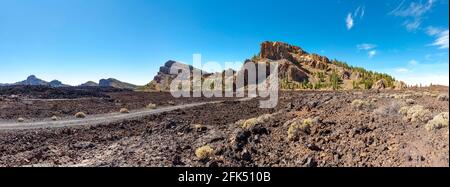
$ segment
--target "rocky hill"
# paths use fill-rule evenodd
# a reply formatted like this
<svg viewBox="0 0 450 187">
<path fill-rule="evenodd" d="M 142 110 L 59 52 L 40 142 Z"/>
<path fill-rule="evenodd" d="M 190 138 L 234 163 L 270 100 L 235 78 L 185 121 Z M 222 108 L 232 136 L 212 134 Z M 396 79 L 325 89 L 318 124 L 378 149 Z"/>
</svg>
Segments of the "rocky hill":
<svg viewBox="0 0 450 187">
<path fill-rule="evenodd" d="M 110 87 L 124 89 L 129 89 L 133 90 L 137 88 L 138 86 L 129 83 L 123 82 L 113 78 L 108 78 L 110 79 L 101 79 L 99 82 L 99 86 L 102 87 Z"/>
<path fill-rule="evenodd" d="M 281 42 L 273 42 L 267 41 L 262 43 L 259 54 L 250 59 L 245 61 L 245 63 L 263 63 L 268 64 L 274 62 L 278 62 L 279 66 L 278 68 L 280 84 L 280 89 L 311 89 L 336 90 L 343 89 L 347 90 L 352 89 L 401 89 L 406 87 L 405 83 L 396 80 L 389 75 L 366 70 L 363 68 L 350 66 L 347 63 L 336 60 L 331 60 L 326 57 L 304 51 L 302 48 Z M 173 65 L 193 69 L 193 67 L 173 61 L 168 61 L 165 65 L 161 67 L 159 72 L 151 82 L 142 89 L 145 90 L 153 90 L 168 91 L 170 87 L 170 82 L 177 76 L 168 72 Z M 206 81 L 211 74 L 207 74 L 203 77 Z M 243 73 L 240 69 L 236 74 Z"/>
<path fill-rule="evenodd" d="M 70 85 L 66 85 L 62 83 L 63 82 L 56 80 L 54 80 L 48 83 L 48 85 L 52 87 L 70 87 Z"/>
<path fill-rule="evenodd" d="M 342 89 L 378 89 L 395 88 L 399 89 L 407 87 L 405 83 L 397 81 L 391 76 L 386 74 L 365 70 L 364 68 L 350 66 L 347 63 L 336 60 L 331 60 L 326 57 L 315 54 L 310 54 L 299 47 L 280 42 L 265 42 L 261 44 L 259 56 L 253 57 L 251 61 L 255 63 L 269 63 L 275 61 L 279 62 L 279 71 L 280 85 L 282 89 L 331 89 L 335 90 Z"/>
<path fill-rule="evenodd" d="M 94 87 L 99 86 L 99 84 L 95 82 L 91 81 L 89 81 L 85 83 L 80 85 L 82 87 Z"/>
<path fill-rule="evenodd" d="M 170 82 L 177 77 L 177 73 L 171 73 L 170 70 L 172 67 L 176 67 L 177 69 L 181 69 L 188 70 L 191 72 L 197 71 L 201 72 L 202 70 L 192 67 L 194 66 L 184 64 L 182 63 L 171 60 L 169 60 L 162 66 L 161 66 L 159 71 L 152 81 L 146 85 L 142 87 L 138 88 L 138 90 L 143 91 L 166 91 L 170 90 Z M 208 73 L 203 73 L 206 74 Z"/>
</svg>

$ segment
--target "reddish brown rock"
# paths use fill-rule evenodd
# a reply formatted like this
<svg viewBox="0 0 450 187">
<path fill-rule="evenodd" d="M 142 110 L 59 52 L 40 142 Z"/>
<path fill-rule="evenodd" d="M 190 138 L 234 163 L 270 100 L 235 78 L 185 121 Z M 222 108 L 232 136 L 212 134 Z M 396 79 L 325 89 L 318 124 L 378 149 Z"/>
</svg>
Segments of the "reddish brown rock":
<svg viewBox="0 0 450 187">
<path fill-rule="evenodd" d="M 284 59 L 293 60 L 292 55 L 295 54 L 301 55 L 306 54 L 308 54 L 299 47 L 280 42 L 272 42 L 266 41 L 261 44 L 260 57 L 262 59 L 266 58 L 264 59 L 279 60 Z"/>
</svg>

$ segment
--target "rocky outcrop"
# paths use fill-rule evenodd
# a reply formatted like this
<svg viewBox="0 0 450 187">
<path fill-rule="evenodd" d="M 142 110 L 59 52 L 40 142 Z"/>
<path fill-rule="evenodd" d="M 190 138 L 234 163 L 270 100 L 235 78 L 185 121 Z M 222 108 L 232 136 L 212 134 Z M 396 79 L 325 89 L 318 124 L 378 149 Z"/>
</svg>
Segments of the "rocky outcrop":
<svg viewBox="0 0 450 187">
<path fill-rule="evenodd" d="M 152 81 L 141 89 L 145 91 L 151 90 L 164 91 L 169 91 L 171 82 L 177 77 L 178 73 L 171 73 L 171 69 L 173 68 L 178 70 L 179 71 L 188 71 L 192 73 L 192 72 L 197 71 L 201 73 L 203 71 L 202 70 L 192 67 L 194 66 L 184 64 L 182 63 L 171 60 L 169 60 L 163 65 L 165 66 L 161 66 L 159 71 Z M 204 74 L 208 74 L 205 71 Z"/>
<path fill-rule="evenodd" d="M 351 78 L 351 74 L 352 76 L 351 72 L 344 70 L 341 72 L 341 79 L 346 80 L 350 80 Z"/>
<path fill-rule="evenodd" d="M 302 82 L 306 80 L 308 80 L 309 76 L 308 75 L 305 71 L 301 69 L 292 62 L 287 60 L 280 60 L 278 61 L 277 61 L 279 65 L 278 68 L 279 78 L 285 80 L 287 80 L 291 82 L 293 81 L 298 82 Z"/>
<path fill-rule="evenodd" d="M 310 54 L 305 51 L 299 47 L 280 42 L 271 42 L 267 41 L 261 44 L 260 55 L 260 59 L 280 60 L 285 59 L 295 63 L 307 65 L 317 69 L 324 70 L 328 67 L 330 60 L 326 57 L 315 54 Z"/>
<path fill-rule="evenodd" d="M 407 87 L 406 83 L 405 83 L 402 81 L 395 81 L 394 83 L 394 87 L 397 91 L 398 90 L 406 89 Z"/>
<path fill-rule="evenodd" d="M 387 84 L 386 80 L 382 79 L 376 82 L 375 83 L 372 87 L 372 88 L 377 90 L 381 89 L 385 89 L 387 88 Z"/>
<path fill-rule="evenodd" d="M 294 54 L 298 55 L 302 55 L 307 53 L 299 47 L 280 42 L 272 42 L 266 41 L 261 44 L 260 54 L 260 58 L 262 59 L 279 60 L 284 59 L 293 60 L 293 56 Z"/>
</svg>

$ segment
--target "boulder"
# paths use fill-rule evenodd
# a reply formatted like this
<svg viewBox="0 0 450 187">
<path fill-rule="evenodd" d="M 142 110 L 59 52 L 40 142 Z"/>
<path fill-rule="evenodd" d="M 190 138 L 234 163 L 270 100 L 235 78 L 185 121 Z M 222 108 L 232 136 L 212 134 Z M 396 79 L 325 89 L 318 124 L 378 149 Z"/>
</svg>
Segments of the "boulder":
<svg viewBox="0 0 450 187">
<path fill-rule="evenodd" d="M 382 79 L 381 79 L 375 83 L 372 88 L 377 90 L 381 89 L 385 89 L 387 88 L 387 84 L 386 80 Z"/>
<path fill-rule="evenodd" d="M 406 83 L 405 83 L 402 81 L 395 81 L 394 84 L 395 89 L 398 90 L 406 89 L 407 87 Z"/>
</svg>

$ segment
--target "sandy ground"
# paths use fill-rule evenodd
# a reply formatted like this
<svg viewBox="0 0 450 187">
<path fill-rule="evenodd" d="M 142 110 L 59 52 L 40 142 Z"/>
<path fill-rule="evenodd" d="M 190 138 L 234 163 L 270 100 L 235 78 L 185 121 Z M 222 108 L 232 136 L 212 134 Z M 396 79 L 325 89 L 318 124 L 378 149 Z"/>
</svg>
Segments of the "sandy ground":
<svg viewBox="0 0 450 187">
<path fill-rule="evenodd" d="M 288 167 L 395 166 L 449 166 L 449 131 L 447 127 L 427 132 L 424 122 L 410 122 L 398 113 L 399 106 L 408 106 L 406 99 L 414 99 L 414 105 L 420 105 L 431 112 L 433 116 L 443 112 L 448 112 L 448 101 L 440 101 L 434 95 L 418 94 L 432 91 L 414 90 L 415 91 L 357 92 L 333 92 L 291 91 L 281 92 L 279 105 L 273 109 L 260 109 L 258 99 L 243 101 L 235 101 L 229 100 L 217 103 L 209 103 L 197 106 L 192 105 L 154 113 L 145 113 L 135 118 L 124 117 L 117 121 L 101 121 L 97 123 L 55 128 L 0 130 L 0 166 L 169 166 L 190 166 L 213 167 L 238 166 L 251 167 L 255 166 Z M 314 119 L 314 123 L 294 140 L 288 139 L 288 131 L 293 121 L 308 119 Z M 114 101 L 121 100 L 124 105 L 131 105 L 141 95 L 127 92 L 118 94 Z M 213 151 L 205 160 L 195 155 L 196 149 L 205 145 L 210 146 Z M 371 107 L 358 109 L 351 105 L 355 99 L 370 101 Z M 248 128 L 243 128 L 241 120 L 259 117 L 259 121 Z M 46 121 L 39 113 L 34 116 L 30 115 L 31 121 Z M 102 116 L 108 118 L 123 114 L 111 114 L 107 112 Z M 448 93 L 448 90 L 434 90 L 437 94 Z M 14 117 L 11 112 L 2 111 L 3 115 Z M 174 102 L 164 95 L 165 100 L 160 102 Z M 187 106 L 180 101 L 174 106 Z M 20 99 L 13 102 L 28 102 Z M 87 107 L 82 103 L 76 106 Z M 34 104 L 35 109 L 42 107 Z M 138 114 L 132 111 L 129 115 Z"/>
</svg>

